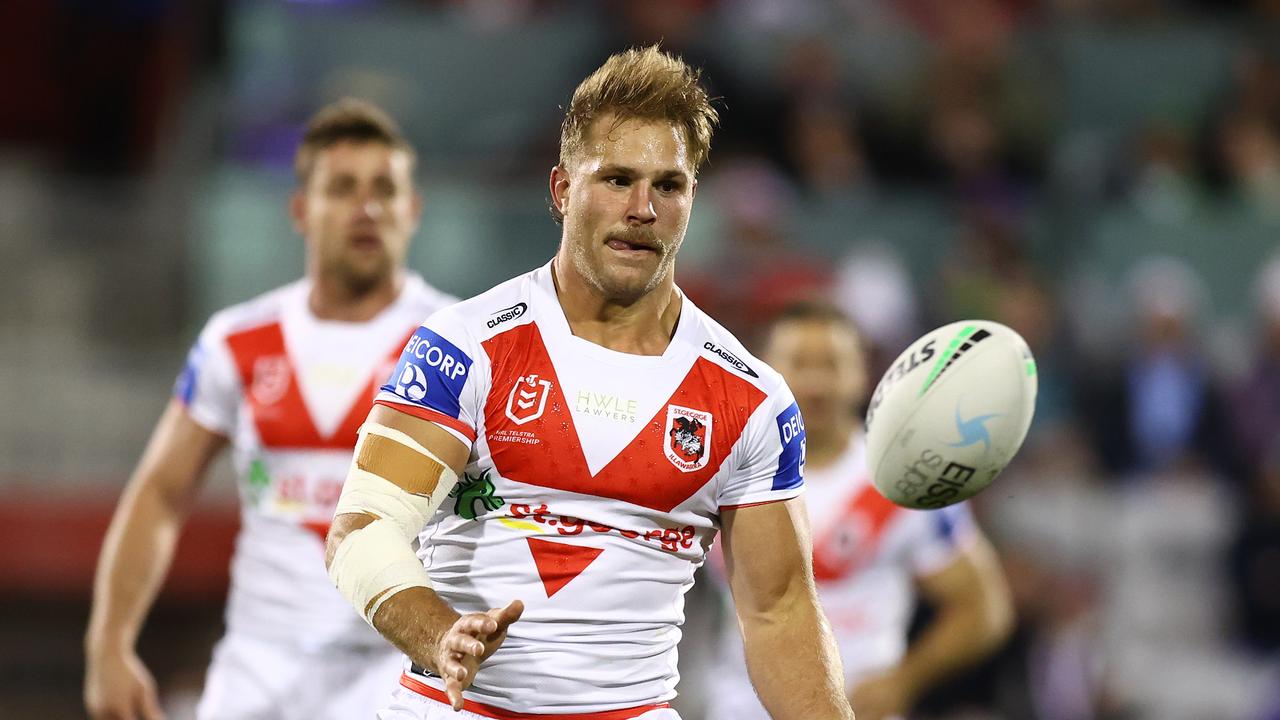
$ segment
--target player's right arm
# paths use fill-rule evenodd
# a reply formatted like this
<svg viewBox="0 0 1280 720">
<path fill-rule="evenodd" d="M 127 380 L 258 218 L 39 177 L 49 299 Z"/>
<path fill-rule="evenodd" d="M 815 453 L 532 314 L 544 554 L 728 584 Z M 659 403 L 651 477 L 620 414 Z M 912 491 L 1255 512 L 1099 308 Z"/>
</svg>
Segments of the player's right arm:
<svg viewBox="0 0 1280 720">
<path fill-rule="evenodd" d="M 86 666 L 84 701 L 93 720 L 149 720 L 162 717 L 154 680 L 136 654 L 136 642 L 143 623 L 168 570 L 180 532 L 210 462 L 227 440 L 193 421 L 180 401 L 174 398 L 162 415 L 115 511 L 101 551 L 95 579 L 93 607 L 85 640 Z"/>
<path fill-rule="evenodd" d="M 462 708 L 462 691 L 471 684 L 480 663 L 495 651 L 505 639 L 507 626 L 519 618 L 524 606 L 518 600 L 486 613 L 459 614 L 433 591 L 412 548 L 412 538 L 455 483 L 466 462 L 470 449 L 455 437 L 433 423 L 382 405 L 374 406 L 364 428 L 376 426 L 378 430 L 362 432 L 348 479 L 327 539 L 326 563 L 340 590 L 379 633 L 418 664 L 446 679 L 446 692 L 456 710 Z M 388 496 L 365 501 L 374 507 L 364 511 L 348 512 L 362 503 L 355 495 L 381 492 Z M 368 483 L 360 474 L 367 473 L 393 487 Z M 431 468 L 433 461 L 446 466 L 440 469 Z M 375 528 L 384 533 L 381 537 L 371 535 Z M 402 504 L 419 506 L 414 509 L 398 507 Z M 389 523 L 385 528 L 376 528 L 375 523 Z M 397 527 L 408 528 L 399 537 Z"/>
<path fill-rule="evenodd" d="M 825 720 L 855 720 L 843 688 L 843 674 L 840 657 L 829 625 L 820 608 L 811 566 L 812 548 L 805 507 L 800 497 L 782 501 L 722 511 L 724 555 L 728 580 L 737 611 L 749 675 L 760 699 L 772 717 L 782 719 L 821 718 Z"/>
</svg>

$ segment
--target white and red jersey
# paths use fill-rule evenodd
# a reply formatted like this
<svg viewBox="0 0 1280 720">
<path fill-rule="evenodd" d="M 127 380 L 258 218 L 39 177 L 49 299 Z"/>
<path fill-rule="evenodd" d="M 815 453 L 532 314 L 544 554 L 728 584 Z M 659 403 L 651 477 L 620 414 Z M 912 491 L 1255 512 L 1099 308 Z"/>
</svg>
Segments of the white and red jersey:
<svg viewBox="0 0 1280 720">
<path fill-rule="evenodd" d="M 839 647 L 847 685 L 895 666 L 906 652 L 908 627 L 916 604 L 916 579 L 940 571 L 956 560 L 978 531 L 967 506 L 963 503 L 936 510 L 923 511 L 901 508 L 883 497 L 875 488 L 866 469 L 865 434 L 858 430 L 851 438 L 847 450 L 830 466 L 806 469 L 806 501 L 814 547 L 813 562 L 818 595 Z M 769 717 L 750 688 L 737 622 L 727 622 L 722 632 L 721 664 L 710 692 L 716 718 L 748 719 Z"/>
<path fill-rule="evenodd" d="M 358 430 L 372 406 L 373 398 L 423 314 L 432 312 L 456 300 L 428 286 L 418 275 L 408 274 L 398 298 L 372 321 L 357 323 L 318 320 L 309 309 L 310 281 L 301 280 L 214 314 L 200 335 L 174 390 L 195 423 L 230 439 L 242 506 L 242 524 L 231 569 L 231 588 L 227 610 L 228 631 L 261 638 L 297 641 L 310 646 L 383 643 L 335 590 L 324 568 L 324 539 L 346 476 Z"/>
<path fill-rule="evenodd" d="M 684 298 L 672 341 L 660 357 L 615 352 L 573 335 L 559 304 L 549 264 L 431 316 L 414 335 L 378 402 L 438 423 L 472 447 L 464 479 L 422 533 L 420 555 L 438 593 L 460 612 L 482 611 L 521 598 L 527 608 L 498 652 L 484 663 L 467 697 L 474 702 L 523 713 L 592 713 L 659 703 L 675 696 L 677 644 L 683 619 L 683 598 L 718 529 L 723 508 L 789 499 L 802 492 L 803 422 L 782 377 L 749 355 L 730 334 Z M 404 684 L 443 688 L 440 678 L 411 671 Z"/>
</svg>

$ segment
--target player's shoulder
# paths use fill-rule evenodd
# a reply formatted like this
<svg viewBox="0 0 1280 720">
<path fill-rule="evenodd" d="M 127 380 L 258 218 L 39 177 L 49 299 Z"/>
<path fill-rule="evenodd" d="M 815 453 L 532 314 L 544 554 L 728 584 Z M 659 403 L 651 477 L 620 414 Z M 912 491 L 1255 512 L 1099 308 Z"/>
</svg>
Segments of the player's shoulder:
<svg viewBox="0 0 1280 720">
<path fill-rule="evenodd" d="M 533 321 L 530 309 L 535 284 L 533 271 L 512 278 L 482 293 L 439 309 L 426 323 L 441 332 L 459 333 L 478 342 L 482 342 L 509 329 Z"/>
<path fill-rule="evenodd" d="M 457 303 L 460 299 L 437 288 L 416 273 L 410 272 L 406 274 L 403 291 L 405 295 L 405 302 L 410 312 L 416 313 L 420 318 L 426 318 L 439 310 Z"/>
<path fill-rule="evenodd" d="M 280 322 L 288 304 L 300 294 L 305 294 L 305 280 L 298 280 L 266 292 L 248 300 L 224 308 L 211 315 L 206 325 L 201 337 L 224 338 L 243 332 Z"/>
<path fill-rule="evenodd" d="M 686 312 L 692 312 L 694 320 L 697 324 L 697 332 L 694 336 L 703 357 L 743 379 L 770 396 L 781 394 L 789 396 L 785 381 L 781 375 L 749 351 L 738 338 L 685 297 L 684 301 L 688 306 Z"/>
</svg>

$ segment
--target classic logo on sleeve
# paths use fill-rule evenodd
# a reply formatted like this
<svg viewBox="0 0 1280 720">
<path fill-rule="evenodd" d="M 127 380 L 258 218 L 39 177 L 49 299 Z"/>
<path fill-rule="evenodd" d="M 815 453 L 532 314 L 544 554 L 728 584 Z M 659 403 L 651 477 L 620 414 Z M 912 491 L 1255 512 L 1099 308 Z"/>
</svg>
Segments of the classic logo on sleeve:
<svg viewBox="0 0 1280 720">
<path fill-rule="evenodd" d="M 413 403 L 458 419 L 461 412 L 459 398 L 472 364 L 472 359 L 453 344 L 429 328 L 420 327 L 409 340 L 389 381 L 381 390 L 393 393 Z"/>
<path fill-rule="evenodd" d="M 522 317 L 527 311 L 527 303 L 521 302 L 511 306 L 494 312 L 486 323 L 486 327 L 491 329 L 502 323 Z"/>
<path fill-rule="evenodd" d="M 713 417 L 711 413 L 669 404 L 668 409 L 665 434 L 667 438 L 664 448 L 666 457 L 675 467 L 683 472 L 693 472 L 706 466 L 709 460 L 708 446 L 711 438 L 713 423 Z"/>
<path fill-rule="evenodd" d="M 803 470 L 805 454 L 805 430 L 804 423 L 797 404 L 793 402 L 789 407 L 777 416 L 776 420 L 782 449 L 778 462 L 778 468 L 773 480 L 772 490 L 795 489 L 803 484 Z"/>
<path fill-rule="evenodd" d="M 726 349 L 712 342 L 708 341 L 704 343 L 704 349 L 718 356 L 732 367 L 745 374 L 754 378 L 760 377 L 753 369 L 735 355 Z"/>
</svg>

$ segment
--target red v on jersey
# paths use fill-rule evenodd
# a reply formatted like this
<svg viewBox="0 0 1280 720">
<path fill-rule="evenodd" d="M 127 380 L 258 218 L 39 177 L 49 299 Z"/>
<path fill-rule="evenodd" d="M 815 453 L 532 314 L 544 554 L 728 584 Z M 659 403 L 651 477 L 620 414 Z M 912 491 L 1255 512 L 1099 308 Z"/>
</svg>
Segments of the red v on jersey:
<svg viewBox="0 0 1280 720">
<path fill-rule="evenodd" d="M 699 356 L 674 392 L 624 449 L 594 475 L 590 472 L 568 403 L 537 326 L 531 322 L 498 335 L 482 343 L 492 365 L 492 386 L 485 408 L 486 435 L 494 465 L 504 478 L 532 485 L 615 499 L 667 513 L 697 492 L 718 472 L 752 415 L 767 395 L 756 386 Z M 707 461 L 691 472 L 681 472 L 666 455 L 666 448 L 673 440 L 667 436 L 668 407 L 674 405 L 711 416 L 714 424 L 709 443 Z M 542 407 L 536 414 L 527 413 L 509 412 L 508 404 L 516 384 L 534 374 L 548 384 L 536 404 Z M 535 441 L 503 441 L 504 437 L 531 433 Z"/>
<path fill-rule="evenodd" d="M 529 537 L 527 541 L 537 569 L 548 598 L 552 596 L 585 570 L 604 550 L 600 548 L 567 544 Z"/>
<path fill-rule="evenodd" d="M 383 378 L 374 377 L 353 404 L 336 431 L 330 436 L 321 436 L 299 390 L 295 366 L 287 353 L 282 327 L 276 322 L 229 335 L 227 340 L 241 380 L 245 399 L 263 445 L 268 448 L 352 450 L 360 427 L 368 413 Z M 388 352 L 388 359 L 395 361 L 403 347 L 404 338 Z"/>
<path fill-rule="evenodd" d="M 845 506 L 823 532 L 815 537 L 813 559 L 815 579 L 821 582 L 837 580 L 857 569 L 874 554 L 891 518 L 903 509 L 884 498 L 868 481 L 858 493 L 847 500 Z"/>
</svg>

